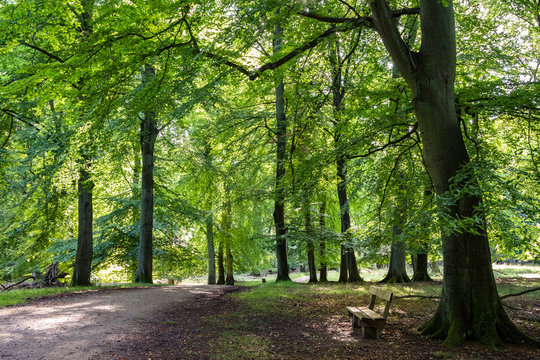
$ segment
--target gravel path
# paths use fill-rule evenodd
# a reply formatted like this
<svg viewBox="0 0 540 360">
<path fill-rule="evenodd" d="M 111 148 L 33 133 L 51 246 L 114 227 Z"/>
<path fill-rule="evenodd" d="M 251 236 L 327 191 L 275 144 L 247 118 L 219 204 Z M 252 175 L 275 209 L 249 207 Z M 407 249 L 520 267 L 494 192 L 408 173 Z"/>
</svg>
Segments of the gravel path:
<svg viewBox="0 0 540 360">
<path fill-rule="evenodd" d="M 14 307 L 0 308 L 0 359 L 100 359 L 109 357 L 107 351 L 121 344 L 127 335 L 132 336 L 142 332 L 145 322 L 152 319 L 156 313 L 183 303 L 192 302 L 205 297 L 223 293 L 224 286 L 181 285 L 146 288 L 136 288 L 116 289 L 72 294 L 43 299 L 29 304 Z"/>
</svg>

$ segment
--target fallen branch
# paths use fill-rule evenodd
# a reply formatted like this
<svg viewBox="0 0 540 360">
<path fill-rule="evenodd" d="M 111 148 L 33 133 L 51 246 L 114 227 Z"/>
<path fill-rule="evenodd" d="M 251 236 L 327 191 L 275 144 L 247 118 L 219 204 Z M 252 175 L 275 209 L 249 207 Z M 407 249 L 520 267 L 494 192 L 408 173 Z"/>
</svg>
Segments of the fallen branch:
<svg viewBox="0 0 540 360">
<path fill-rule="evenodd" d="M 5 291 L 9 290 L 9 289 L 17 286 L 30 279 L 35 279 L 35 277 L 33 276 L 28 276 L 24 278 L 23 279 L 16 283 L 5 286 L 1 286 L 3 287 L 3 291 Z"/>
<path fill-rule="evenodd" d="M 511 297 L 519 296 L 522 295 L 532 292 L 540 290 L 540 287 L 536 287 L 534 288 L 528 289 L 518 293 L 510 294 L 505 295 L 500 297 L 501 300 Z"/>
<path fill-rule="evenodd" d="M 394 299 L 398 299 L 413 298 L 417 298 L 434 299 L 440 299 L 440 296 L 434 296 L 416 295 L 406 295 L 402 296 L 396 296 L 392 298 Z"/>
</svg>

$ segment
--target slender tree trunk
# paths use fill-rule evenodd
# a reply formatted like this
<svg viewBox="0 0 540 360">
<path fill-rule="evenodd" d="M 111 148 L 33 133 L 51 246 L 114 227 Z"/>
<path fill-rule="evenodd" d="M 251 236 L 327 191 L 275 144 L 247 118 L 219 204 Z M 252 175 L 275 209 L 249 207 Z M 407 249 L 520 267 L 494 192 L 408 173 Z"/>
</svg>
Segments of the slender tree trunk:
<svg viewBox="0 0 540 360">
<path fill-rule="evenodd" d="M 399 185 L 395 202 L 394 213 L 394 223 L 392 227 L 393 243 L 392 241 L 389 269 L 387 275 L 381 282 L 400 283 L 407 283 L 411 281 L 407 274 L 406 269 L 406 250 L 405 243 L 400 238 L 404 224 L 406 223 L 407 215 L 406 215 L 408 204 L 407 206 L 406 191 L 407 188 L 404 184 Z M 403 172 L 397 171 L 399 179 L 403 179 Z"/>
<path fill-rule="evenodd" d="M 306 241 L 309 275 L 309 283 L 317 283 L 317 271 L 315 261 L 315 253 L 313 239 L 314 236 L 311 221 L 311 216 L 309 199 L 306 196 L 306 200 L 304 205 L 305 219 Z"/>
<path fill-rule="evenodd" d="M 218 251 L 217 261 L 218 265 L 218 276 L 217 285 L 221 285 L 225 284 L 225 279 L 224 258 L 224 242 L 222 239 L 220 242 L 219 240 Z"/>
<path fill-rule="evenodd" d="M 428 273 L 428 260 L 429 244 L 426 239 L 422 239 L 422 243 L 420 244 L 416 254 L 414 254 L 415 259 L 413 279 L 411 280 L 414 282 L 428 282 L 432 281 Z M 432 185 L 430 180 L 425 182 L 424 199 L 424 208 L 431 208 L 430 203 L 431 205 Z"/>
<path fill-rule="evenodd" d="M 93 217 L 92 190 L 94 185 L 90 179 L 89 168 L 91 164 L 88 156 L 84 153 L 81 161 L 83 163 L 79 172 L 78 189 L 78 237 L 76 255 L 72 280 L 72 286 L 81 286 L 90 285 L 91 267 L 93 256 Z M 92 33 L 92 19 L 94 0 L 81 0 L 82 10 L 80 21 L 81 36 L 83 40 L 88 35 Z M 84 83 L 84 79 L 82 77 L 78 82 L 81 87 Z M 82 94 L 79 94 L 81 100 L 83 99 Z"/>
<path fill-rule="evenodd" d="M 227 203 L 225 212 L 223 216 L 223 225 L 225 241 L 225 257 L 226 277 L 226 281 L 225 281 L 227 285 L 234 285 L 233 262 L 233 257 L 231 251 L 231 236 L 230 232 L 232 224 L 232 206 L 230 200 Z M 227 198 L 229 198 L 229 192 L 227 189 Z"/>
<path fill-rule="evenodd" d="M 209 214 L 206 223 L 207 253 L 208 251 L 208 284 L 211 285 L 216 284 L 216 271 L 215 252 L 214 247 L 213 224 L 213 219 L 211 214 Z"/>
<path fill-rule="evenodd" d="M 344 244 L 340 244 L 340 272 L 338 280 L 339 283 L 346 283 L 348 280 L 348 271 L 347 252 L 347 248 Z"/>
<path fill-rule="evenodd" d="M 277 128 L 276 135 L 277 139 L 276 156 L 276 179 L 275 200 L 274 219 L 276 231 L 276 241 L 277 277 L 276 281 L 290 281 L 287 254 L 286 228 L 285 225 L 285 196 L 284 181 L 286 158 L 287 134 L 287 124 L 285 112 L 284 85 L 282 78 L 276 81 L 276 116 Z M 275 28 L 273 52 L 278 53 L 282 46 L 283 30 L 279 25 Z"/>
<path fill-rule="evenodd" d="M 231 252 L 231 248 L 230 237 L 229 237 L 226 242 L 226 284 L 229 285 L 234 285 L 235 281 L 234 279 L 233 268 L 233 257 Z"/>
<path fill-rule="evenodd" d="M 134 204 L 131 211 L 132 217 L 132 227 L 133 231 L 130 231 L 129 241 L 135 250 L 138 247 L 140 239 L 140 210 L 141 188 L 141 183 L 140 179 L 142 171 L 141 160 L 140 140 L 138 141 L 134 141 L 133 145 L 134 157 L 133 156 L 134 164 L 132 178 L 131 200 Z M 133 255 L 129 257 L 128 264 L 128 271 L 133 281 L 135 279 L 138 261 L 136 253 L 131 251 L 132 247 L 128 251 Z"/>
<path fill-rule="evenodd" d="M 320 277 L 319 281 L 324 282 L 328 282 L 327 273 L 326 250 L 326 243 L 324 233 L 325 235 L 326 227 L 325 217 L 326 215 L 326 200 L 324 199 L 321 204 L 319 219 L 319 224 L 321 236 L 320 237 L 319 255 L 320 259 Z"/>
<path fill-rule="evenodd" d="M 153 260 L 152 256 L 153 244 L 153 222 L 154 204 L 153 189 L 154 151 L 154 147 L 158 132 L 156 121 L 156 113 L 151 109 L 144 113 L 144 117 L 141 120 L 140 140 L 141 144 L 142 160 L 142 172 L 141 177 L 142 181 L 141 192 L 141 207 L 140 236 L 138 265 L 135 280 L 135 282 L 152 283 L 152 266 Z M 143 83 L 151 83 L 155 77 L 155 69 L 152 65 L 146 64 L 143 70 Z"/>
<path fill-rule="evenodd" d="M 348 273 L 348 282 L 362 282 L 357 265 L 353 247 L 349 243 L 350 239 L 350 235 L 349 231 L 350 227 L 350 217 L 349 206 L 347 198 L 346 178 L 345 171 L 345 160 L 343 156 L 340 156 L 337 161 L 337 167 L 338 183 L 337 188 L 340 207 L 341 223 L 341 234 L 345 243 L 342 247 L 342 258 L 345 256 L 345 261 L 342 259 L 342 268 L 344 263 L 346 263 Z M 342 282 L 342 275 L 340 272 L 340 282 Z"/>
<path fill-rule="evenodd" d="M 403 77 L 411 88 L 413 104 L 423 141 L 425 162 L 434 184 L 437 195 L 446 199 L 445 207 L 440 208 L 443 216 L 463 221 L 470 220 L 473 224 L 466 228 L 443 231 L 443 247 L 444 269 L 442 294 L 438 309 L 433 318 L 421 327 L 422 333 L 444 339 L 447 346 L 457 346 L 467 339 L 482 342 L 492 346 L 504 341 L 518 343 L 522 341 L 540 345 L 538 341 L 526 336 L 509 320 L 499 298 L 491 266 L 491 259 L 484 215 L 480 206 L 482 199 L 472 191 L 458 191 L 459 195 L 453 199 L 448 191 L 457 174 L 460 180 L 455 186 L 457 190 L 476 185 L 477 179 L 468 166 L 470 161 L 456 116 L 454 101 L 454 86 L 456 58 L 455 30 L 452 1 L 447 0 L 445 7 L 441 1 L 420 0 L 422 43 L 419 53 L 411 51 L 402 40 L 385 0 L 373 0 L 369 4 L 373 14 L 373 23 Z"/>
<path fill-rule="evenodd" d="M 72 286 L 85 286 L 90 285 L 91 266 L 93 255 L 93 225 L 92 192 L 93 184 L 90 179 L 90 175 L 86 169 L 81 169 L 78 184 L 78 240 L 76 257 L 72 279 Z"/>
</svg>

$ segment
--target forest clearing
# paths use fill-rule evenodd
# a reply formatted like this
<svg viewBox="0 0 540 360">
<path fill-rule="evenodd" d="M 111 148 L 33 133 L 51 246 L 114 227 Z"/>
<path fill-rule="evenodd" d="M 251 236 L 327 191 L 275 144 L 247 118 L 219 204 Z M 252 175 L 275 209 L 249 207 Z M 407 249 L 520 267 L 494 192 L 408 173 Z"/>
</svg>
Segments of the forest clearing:
<svg viewBox="0 0 540 360">
<path fill-rule="evenodd" d="M 58 0 L 0 0 L 0 306 L 20 303 L 29 297 L 53 296 L 24 305 L 1 309 L 12 325 L 2 336 L 4 357 L 17 357 L 10 346 L 34 356 L 68 356 L 71 348 L 81 356 L 272 358 L 414 358 L 536 357 L 540 344 L 538 329 L 538 267 L 540 257 L 540 0 Z M 20 345 L 27 335 L 46 338 L 43 346 Z M 87 329 L 104 342 L 93 345 L 84 335 Z M 47 341 L 58 345 L 51 354 L 42 354 Z M 125 318 L 112 316 L 112 309 L 124 309 Z M 60 333 L 71 337 L 63 345 L 55 337 Z M 372 306 L 376 299 L 386 302 L 383 310 Z M 75 335 L 61 329 L 76 326 Z"/>
</svg>

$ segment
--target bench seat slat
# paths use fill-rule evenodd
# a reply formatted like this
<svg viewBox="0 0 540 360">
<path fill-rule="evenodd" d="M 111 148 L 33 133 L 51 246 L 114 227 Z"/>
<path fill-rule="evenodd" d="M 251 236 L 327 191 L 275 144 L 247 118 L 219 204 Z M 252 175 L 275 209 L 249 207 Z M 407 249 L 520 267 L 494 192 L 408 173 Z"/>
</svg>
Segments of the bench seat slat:
<svg viewBox="0 0 540 360">
<path fill-rule="evenodd" d="M 385 320 L 384 317 L 378 314 L 372 310 L 367 307 L 347 307 L 347 309 L 349 313 L 362 319 L 381 320 Z"/>
</svg>

